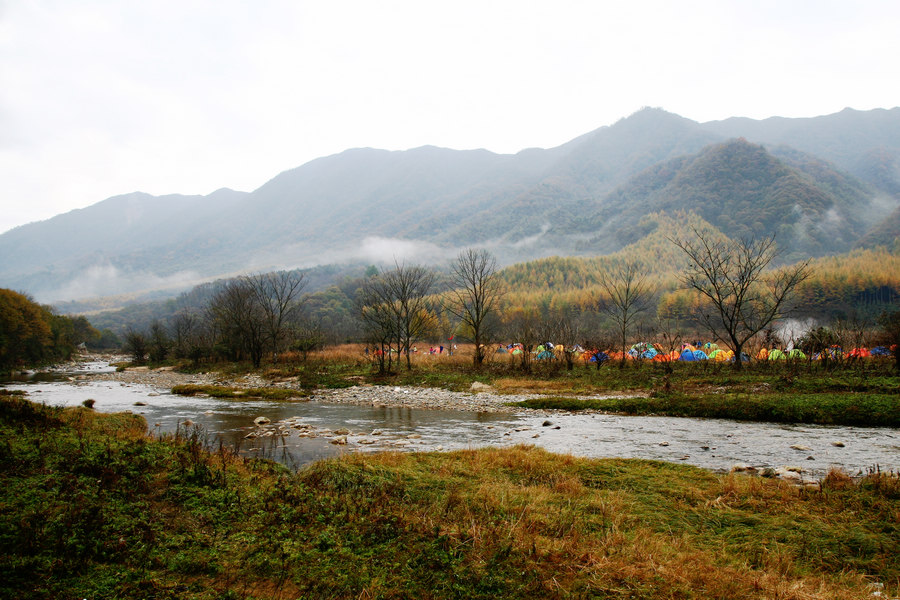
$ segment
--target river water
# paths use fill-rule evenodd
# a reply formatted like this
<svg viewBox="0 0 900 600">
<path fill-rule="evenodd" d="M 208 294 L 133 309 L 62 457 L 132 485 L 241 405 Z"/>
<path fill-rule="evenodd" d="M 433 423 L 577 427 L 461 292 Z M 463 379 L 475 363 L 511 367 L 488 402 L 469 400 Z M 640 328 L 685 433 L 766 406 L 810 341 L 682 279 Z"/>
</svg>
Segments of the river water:
<svg viewBox="0 0 900 600">
<path fill-rule="evenodd" d="M 103 412 L 131 411 L 145 416 L 150 432 L 161 435 L 184 429 L 186 420 L 202 427 L 212 445 L 220 440 L 247 455 L 263 456 L 297 466 L 345 452 L 449 450 L 530 443 L 554 452 L 587 457 L 643 458 L 686 463 L 722 472 L 740 464 L 762 468 L 801 467 L 805 479 L 821 478 L 833 466 L 853 475 L 876 466 L 882 470 L 900 470 L 900 429 L 776 424 L 666 417 L 639 417 L 594 414 L 494 413 L 362 406 L 295 401 L 231 400 L 176 396 L 153 386 L 87 379 L 71 380 L 73 376 L 113 370 L 106 363 L 86 363 L 77 371 L 34 376 L 3 384 L 5 388 L 26 390 L 31 401 L 59 406 L 76 406 L 88 399 L 94 400 L 94 409 Z M 271 425 L 260 428 L 253 423 L 258 416 L 270 419 Z M 339 438 L 346 438 L 346 445 L 333 444 Z M 291 426 L 275 427 L 281 421 L 289 421 Z"/>
</svg>

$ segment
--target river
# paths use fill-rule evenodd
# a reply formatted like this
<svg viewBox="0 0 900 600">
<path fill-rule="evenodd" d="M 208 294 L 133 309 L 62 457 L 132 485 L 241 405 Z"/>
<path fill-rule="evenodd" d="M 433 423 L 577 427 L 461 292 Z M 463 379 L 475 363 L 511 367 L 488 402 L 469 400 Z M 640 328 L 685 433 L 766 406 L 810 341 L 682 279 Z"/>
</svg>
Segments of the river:
<svg viewBox="0 0 900 600">
<path fill-rule="evenodd" d="M 145 416 L 150 432 L 161 436 L 197 424 L 214 446 L 219 440 L 247 455 L 270 457 L 295 467 L 345 452 L 449 450 L 530 443 L 554 452 L 587 457 L 643 458 L 686 463 L 717 471 L 727 471 L 737 464 L 766 468 L 800 467 L 804 479 L 815 480 L 835 466 L 852 475 L 877 467 L 883 470 L 900 470 L 900 429 L 755 423 L 726 420 L 539 412 L 495 413 L 336 404 L 296 401 L 230 400 L 177 396 L 154 386 L 92 379 L 90 374 L 113 370 L 106 362 L 83 363 L 78 370 L 46 374 L 41 373 L 4 383 L 5 388 L 26 390 L 31 401 L 59 406 L 76 406 L 88 399 L 94 400 L 94 409 L 103 412 L 131 411 Z M 261 428 L 253 422 L 261 416 L 271 422 Z"/>
</svg>

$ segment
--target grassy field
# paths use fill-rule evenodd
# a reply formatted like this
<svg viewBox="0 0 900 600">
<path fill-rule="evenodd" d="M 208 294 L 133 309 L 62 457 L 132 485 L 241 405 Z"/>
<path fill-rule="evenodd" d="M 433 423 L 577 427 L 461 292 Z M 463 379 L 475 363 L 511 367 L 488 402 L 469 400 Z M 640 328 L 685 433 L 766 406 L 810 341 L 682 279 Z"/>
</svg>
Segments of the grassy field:
<svg viewBox="0 0 900 600">
<path fill-rule="evenodd" d="M 103 415 L 85 408 L 61 409 L 32 404 L 18 395 L 1 395 L 0 412 L 0 597 L 17 598 L 612 598 L 869 598 L 878 583 L 888 597 L 900 595 L 900 480 L 876 473 L 857 482 L 834 471 L 815 488 L 796 488 L 784 482 L 734 474 L 719 475 L 688 466 L 637 460 L 591 460 L 555 455 L 529 446 L 444 453 L 352 455 L 314 464 L 296 474 L 269 462 L 240 459 L 221 449 L 204 450 L 199 429 L 159 441 L 145 437 L 143 419 L 132 414 Z"/>
</svg>

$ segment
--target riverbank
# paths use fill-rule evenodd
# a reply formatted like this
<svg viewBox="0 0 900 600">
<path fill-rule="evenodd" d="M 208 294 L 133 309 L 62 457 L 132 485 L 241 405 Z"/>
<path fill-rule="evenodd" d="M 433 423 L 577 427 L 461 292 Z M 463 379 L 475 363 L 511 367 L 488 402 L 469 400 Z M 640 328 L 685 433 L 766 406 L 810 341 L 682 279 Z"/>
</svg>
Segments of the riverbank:
<svg viewBox="0 0 900 600">
<path fill-rule="evenodd" d="M 297 391 L 296 399 L 328 403 L 397 408 L 460 410 L 477 412 L 510 413 L 534 410 L 512 404 L 543 398 L 542 394 L 513 393 L 501 394 L 489 385 L 473 382 L 469 391 L 463 392 L 434 387 L 424 387 L 368 384 L 328 389 L 324 388 L 311 391 L 294 379 L 271 380 L 255 373 L 231 376 L 218 372 L 183 373 L 172 367 L 149 368 L 145 366 L 127 367 L 123 370 L 92 374 L 84 376 L 104 381 L 114 381 L 131 385 L 147 385 L 167 391 L 183 386 L 219 386 L 226 389 L 249 390 L 270 387 Z M 640 397 L 647 394 L 638 393 L 608 394 L 576 397 L 585 401 L 598 401 Z"/>
<path fill-rule="evenodd" d="M 318 363 L 287 365 L 248 372 L 235 365 L 223 365 L 224 372 L 181 373 L 170 366 L 158 368 L 130 367 L 120 372 L 93 375 L 98 378 L 132 384 L 151 385 L 167 391 L 196 394 L 204 387 L 217 386 L 212 393 L 224 396 L 254 393 L 259 397 L 291 396 L 291 401 L 301 400 L 398 408 L 447 409 L 479 412 L 512 413 L 528 409 L 545 412 L 574 411 L 586 413 L 728 419 L 742 421 L 900 428 L 900 378 L 890 370 L 890 363 L 871 361 L 851 369 L 821 372 L 789 364 L 790 371 L 766 364 L 737 374 L 726 366 L 676 365 L 671 374 L 646 365 L 625 368 L 581 369 L 513 377 L 506 371 L 441 370 L 437 364 L 385 377 L 341 363 Z"/>
<path fill-rule="evenodd" d="M 841 473 L 830 473 L 817 488 L 798 488 L 776 480 L 717 474 L 690 466 L 640 460 L 573 458 L 525 446 L 452 452 L 349 454 L 293 473 L 273 463 L 246 460 L 225 450 L 207 453 L 195 433 L 161 439 L 147 438 L 139 415 L 98 413 L 84 408 L 61 409 L 0 396 L 0 536 L 5 550 L 0 556 L 0 597 L 234 598 L 464 597 L 469 598 L 727 598 L 844 599 L 900 595 L 900 481 L 883 475 L 871 475 L 856 483 Z"/>
</svg>

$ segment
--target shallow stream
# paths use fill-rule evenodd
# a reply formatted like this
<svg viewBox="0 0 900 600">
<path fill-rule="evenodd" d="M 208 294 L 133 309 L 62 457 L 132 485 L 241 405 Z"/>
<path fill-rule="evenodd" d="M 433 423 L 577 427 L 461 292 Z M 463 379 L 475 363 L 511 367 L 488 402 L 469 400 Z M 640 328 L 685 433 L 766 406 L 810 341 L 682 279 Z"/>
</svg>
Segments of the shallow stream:
<svg viewBox="0 0 900 600">
<path fill-rule="evenodd" d="M 900 429 L 776 424 L 666 417 L 640 417 L 537 412 L 493 413 L 347 405 L 297 401 L 229 400 L 171 395 L 165 388 L 76 377 L 113 369 L 104 363 L 86 363 L 77 371 L 36 375 L 3 384 L 5 388 L 26 390 L 31 401 L 60 406 L 76 406 L 88 399 L 94 400 L 94 409 L 103 412 L 131 411 L 145 416 L 150 431 L 159 434 L 173 433 L 187 421 L 201 426 L 212 444 L 219 440 L 249 455 L 265 456 L 296 466 L 345 452 L 391 450 L 447 450 L 532 443 L 553 452 L 589 457 L 644 458 L 686 463 L 718 471 L 728 470 L 738 463 L 759 468 L 802 467 L 804 479 L 821 478 L 832 466 L 854 474 L 876 466 L 882 470 L 900 470 Z M 253 423 L 260 416 L 272 422 L 262 429 Z M 290 426 L 275 428 L 278 422 L 290 420 Z M 346 438 L 346 445 L 333 444 L 340 438 Z"/>
</svg>

